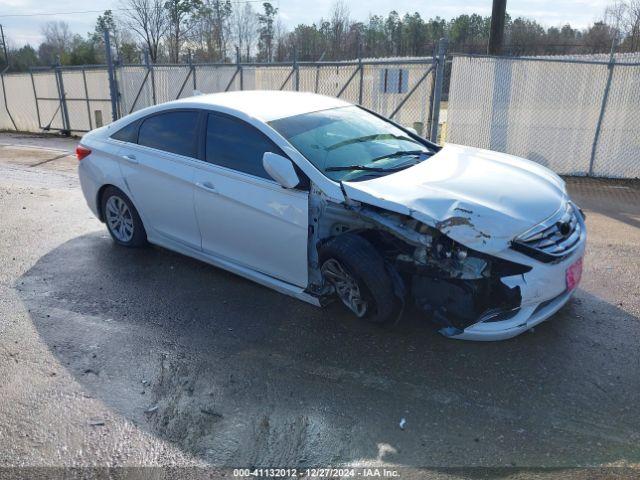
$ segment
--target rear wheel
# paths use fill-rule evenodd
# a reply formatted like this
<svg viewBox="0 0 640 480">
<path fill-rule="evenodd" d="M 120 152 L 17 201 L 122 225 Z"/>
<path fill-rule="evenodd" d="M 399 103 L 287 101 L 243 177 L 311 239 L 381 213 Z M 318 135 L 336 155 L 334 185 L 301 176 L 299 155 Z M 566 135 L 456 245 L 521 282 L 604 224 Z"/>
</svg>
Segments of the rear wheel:
<svg viewBox="0 0 640 480">
<path fill-rule="evenodd" d="M 117 244 L 128 247 L 140 247 L 147 244 L 146 232 L 137 211 L 127 196 L 120 190 L 115 187 L 108 187 L 104 192 L 102 196 L 102 210 L 105 223 L 110 234 L 113 239 Z"/>
<path fill-rule="evenodd" d="M 331 240 L 320 248 L 320 256 L 321 272 L 325 280 L 333 286 L 336 294 L 345 306 L 359 318 L 363 318 L 374 323 L 384 323 L 394 320 L 400 310 L 400 303 L 395 295 L 393 282 L 385 266 L 384 260 L 372 244 L 358 235 L 346 233 Z"/>
</svg>

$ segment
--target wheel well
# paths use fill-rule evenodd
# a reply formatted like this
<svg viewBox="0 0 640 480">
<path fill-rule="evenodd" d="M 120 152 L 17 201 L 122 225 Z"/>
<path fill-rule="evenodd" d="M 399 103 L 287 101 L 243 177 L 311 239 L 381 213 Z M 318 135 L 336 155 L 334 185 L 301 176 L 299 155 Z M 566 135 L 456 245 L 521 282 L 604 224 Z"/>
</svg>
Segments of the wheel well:
<svg viewBox="0 0 640 480">
<path fill-rule="evenodd" d="M 96 197 L 96 202 L 98 214 L 98 218 L 101 222 L 105 223 L 104 213 L 102 207 L 102 197 L 107 188 L 112 187 L 121 190 L 114 185 L 110 184 L 106 184 L 101 186 L 98 191 Z"/>
<path fill-rule="evenodd" d="M 354 231 L 353 233 L 363 238 L 367 241 L 377 250 L 379 254 L 386 258 L 390 255 L 395 254 L 398 250 L 406 248 L 406 246 L 403 242 L 387 232 L 381 230 L 371 229 L 364 229 L 362 230 Z"/>
</svg>

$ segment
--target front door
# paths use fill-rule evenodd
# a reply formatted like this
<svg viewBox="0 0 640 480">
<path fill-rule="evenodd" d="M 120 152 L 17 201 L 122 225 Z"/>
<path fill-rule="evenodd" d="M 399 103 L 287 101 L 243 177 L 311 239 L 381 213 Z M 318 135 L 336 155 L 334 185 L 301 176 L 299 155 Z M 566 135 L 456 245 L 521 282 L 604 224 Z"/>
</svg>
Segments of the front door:
<svg viewBox="0 0 640 480">
<path fill-rule="evenodd" d="M 263 134 L 251 125 L 233 117 L 214 113 L 207 115 L 205 162 L 197 167 L 194 178 L 195 209 L 201 233 L 203 251 L 232 261 L 236 263 L 303 288 L 307 286 L 308 192 L 303 190 L 285 189 L 271 179 L 262 166 L 262 156 L 267 151 L 282 154 L 279 148 Z"/>
</svg>

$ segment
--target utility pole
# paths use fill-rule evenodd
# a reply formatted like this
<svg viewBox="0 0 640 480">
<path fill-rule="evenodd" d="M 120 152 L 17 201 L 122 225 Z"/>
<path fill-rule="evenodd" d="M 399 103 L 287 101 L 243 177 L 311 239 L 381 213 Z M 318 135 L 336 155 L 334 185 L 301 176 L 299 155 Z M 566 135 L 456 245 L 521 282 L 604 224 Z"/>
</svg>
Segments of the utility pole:
<svg viewBox="0 0 640 480">
<path fill-rule="evenodd" d="M 488 55 L 498 55 L 502 54 L 506 11 L 506 0 L 493 0 L 492 14 L 491 19 L 490 32 L 488 48 Z"/>
</svg>

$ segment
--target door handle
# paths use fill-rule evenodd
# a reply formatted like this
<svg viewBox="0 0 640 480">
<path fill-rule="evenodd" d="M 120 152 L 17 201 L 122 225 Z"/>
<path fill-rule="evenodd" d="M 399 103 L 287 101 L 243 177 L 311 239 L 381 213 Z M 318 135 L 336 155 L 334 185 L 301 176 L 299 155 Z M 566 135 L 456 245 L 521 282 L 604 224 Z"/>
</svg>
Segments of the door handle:
<svg viewBox="0 0 640 480">
<path fill-rule="evenodd" d="M 196 185 L 197 187 L 212 193 L 218 193 L 214 185 L 209 182 L 201 182 L 203 183 L 198 182 Z"/>
<path fill-rule="evenodd" d="M 124 154 L 126 155 L 122 155 L 122 158 L 131 163 L 137 164 L 138 162 L 135 155 L 131 154 Z"/>
</svg>

